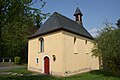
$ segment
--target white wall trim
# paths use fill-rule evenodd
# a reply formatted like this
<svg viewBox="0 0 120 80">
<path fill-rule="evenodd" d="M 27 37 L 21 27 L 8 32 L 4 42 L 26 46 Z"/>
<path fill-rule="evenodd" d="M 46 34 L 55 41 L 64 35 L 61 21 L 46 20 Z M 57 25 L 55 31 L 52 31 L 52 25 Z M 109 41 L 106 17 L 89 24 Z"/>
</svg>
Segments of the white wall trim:
<svg viewBox="0 0 120 80">
<path fill-rule="evenodd" d="M 42 59 L 42 73 L 44 73 L 44 58 L 47 57 L 49 58 L 49 71 L 51 75 L 51 59 L 48 55 L 44 55 Z"/>
</svg>

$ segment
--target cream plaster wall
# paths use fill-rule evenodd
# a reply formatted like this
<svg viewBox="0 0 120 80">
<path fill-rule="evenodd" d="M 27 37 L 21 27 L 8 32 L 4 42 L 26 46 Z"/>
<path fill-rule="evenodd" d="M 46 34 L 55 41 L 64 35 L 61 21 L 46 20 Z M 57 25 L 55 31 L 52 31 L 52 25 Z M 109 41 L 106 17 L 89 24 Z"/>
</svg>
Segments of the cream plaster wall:
<svg viewBox="0 0 120 80">
<path fill-rule="evenodd" d="M 50 59 L 50 74 L 55 75 L 65 76 L 74 74 L 82 72 L 91 71 L 89 70 L 99 69 L 99 63 L 98 58 L 95 58 L 91 56 L 91 50 L 93 46 L 92 41 L 92 40 L 74 34 L 64 31 L 58 31 L 56 32 L 47 34 L 47 35 L 36 37 L 38 38 L 29 39 L 28 46 L 28 70 L 36 71 L 39 72 L 44 73 L 44 62 L 43 60 L 45 56 L 48 56 Z M 44 52 L 42 53 L 40 53 L 40 46 L 39 38 L 42 37 L 44 38 Z M 35 58 L 38 57 L 39 59 L 39 63 L 37 64 L 36 65 Z M 56 60 L 54 63 L 53 58 L 52 54 L 56 56 Z M 74 37 L 76 37 L 76 46 L 74 46 Z M 87 44 L 85 44 L 85 42 L 87 39 Z M 74 49 L 75 48 L 77 49 Z M 78 54 L 75 54 L 76 53 Z"/>
<path fill-rule="evenodd" d="M 65 59 L 64 64 L 65 65 L 64 68 L 65 66 L 64 70 L 66 74 L 64 75 L 69 75 L 79 73 L 88 71 L 92 70 L 99 69 L 99 62 L 98 58 L 93 58 L 95 57 L 91 56 L 91 52 L 93 45 L 92 40 L 90 40 L 90 39 L 79 36 L 65 31 L 63 31 L 64 39 L 64 45 L 63 43 L 64 47 L 63 49 L 65 58 L 64 61 Z M 76 45 L 74 45 L 74 37 L 76 37 Z M 87 39 L 87 44 L 85 43 L 86 41 Z M 77 49 L 74 49 L 75 48 Z"/>
<path fill-rule="evenodd" d="M 50 60 L 50 74 L 54 75 L 58 74 L 56 75 L 63 75 L 63 57 L 62 42 L 63 44 L 62 40 L 62 36 L 63 36 L 61 31 L 57 32 L 56 32 L 42 36 L 35 38 L 29 40 L 28 56 L 28 69 L 30 70 L 39 72 L 44 73 L 44 62 L 43 60 L 45 56 L 49 56 Z M 44 52 L 42 53 L 40 53 L 40 48 L 39 44 L 40 46 L 39 38 L 42 37 L 44 38 Z M 35 58 L 37 57 L 39 58 L 39 62 L 37 65 L 35 62 Z M 54 62 L 53 60 L 53 56 L 51 55 L 55 55 L 56 56 L 56 60 Z"/>
</svg>

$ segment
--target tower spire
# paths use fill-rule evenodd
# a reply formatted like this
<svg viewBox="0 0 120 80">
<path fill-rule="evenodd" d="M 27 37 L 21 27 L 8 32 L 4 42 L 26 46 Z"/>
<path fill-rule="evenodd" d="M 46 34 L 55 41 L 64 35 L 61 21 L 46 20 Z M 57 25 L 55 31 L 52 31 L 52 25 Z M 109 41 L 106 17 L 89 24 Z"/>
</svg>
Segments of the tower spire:
<svg viewBox="0 0 120 80">
<path fill-rule="evenodd" d="M 75 13 L 74 12 L 75 20 L 75 21 L 81 24 L 82 24 L 82 17 L 83 15 L 79 8 L 80 7 L 77 7 Z"/>
</svg>

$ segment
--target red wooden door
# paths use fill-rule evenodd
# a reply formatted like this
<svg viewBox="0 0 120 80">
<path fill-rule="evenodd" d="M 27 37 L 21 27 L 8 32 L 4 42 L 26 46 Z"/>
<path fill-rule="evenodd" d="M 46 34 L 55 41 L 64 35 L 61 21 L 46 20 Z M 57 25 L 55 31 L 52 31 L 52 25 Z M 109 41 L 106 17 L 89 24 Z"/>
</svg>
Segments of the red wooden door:
<svg viewBox="0 0 120 80">
<path fill-rule="evenodd" d="M 44 72 L 45 74 L 49 74 L 49 59 L 50 58 L 46 57 L 44 59 Z"/>
</svg>

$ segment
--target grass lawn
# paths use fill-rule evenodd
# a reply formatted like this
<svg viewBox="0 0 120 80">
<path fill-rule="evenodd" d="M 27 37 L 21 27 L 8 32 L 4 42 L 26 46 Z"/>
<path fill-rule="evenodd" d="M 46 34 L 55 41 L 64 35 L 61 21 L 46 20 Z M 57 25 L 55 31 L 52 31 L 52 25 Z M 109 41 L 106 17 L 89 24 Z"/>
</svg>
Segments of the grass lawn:
<svg viewBox="0 0 120 80">
<path fill-rule="evenodd" d="M 113 76 L 108 72 L 101 71 L 97 70 L 99 71 L 93 71 L 85 73 L 79 74 L 73 76 L 67 77 L 59 77 L 49 76 L 45 76 L 41 75 L 40 77 L 40 75 L 32 76 L 16 76 L 12 75 L 2 74 L 0 76 L 0 80 L 120 80 L 120 77 L 117 77 Z M 26 75 L 31 74 L 34 72 L 28 71 L 24 68 L 22 68 L 20 69 L 11 70 L 10 72 L 18 73 Z"/>
</svg>

